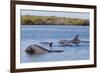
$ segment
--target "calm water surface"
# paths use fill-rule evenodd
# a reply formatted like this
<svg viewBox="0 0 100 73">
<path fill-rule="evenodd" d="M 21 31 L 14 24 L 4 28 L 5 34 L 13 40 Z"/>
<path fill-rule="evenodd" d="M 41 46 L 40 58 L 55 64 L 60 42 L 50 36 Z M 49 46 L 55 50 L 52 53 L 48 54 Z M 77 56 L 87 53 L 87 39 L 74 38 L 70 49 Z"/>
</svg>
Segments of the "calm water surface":
<svg viewBox="0 0 100 73">
<path fill-rule="evenodd" d="M 88 60 L 89 58 L 89 26 L 65 26 L 49 25 L 44 26 L 46 25 L 22 25 L 21 28 L 21 57 L 20 55 L 21 59 L 21 63 L 30 62 L 44 62 L 51 61 L 49 62 L 54 61 L 61 61 L 76 60 Z M 31 56 L 27 54 L 26 54 L 24 50 L 30 45 L 33 44 L 37 44 L 45 48 L 50 49 L 48 45 L 44 44 L 40 44 L 40 42 L 54 42 L 53 47 L 54 50 L 64 50 L 64 52 L 60 53 L 48 53 L 40 55 L 31 55 Z M 57 43 L 60 40 L 65 40 L 63 39 L 70 40 L 76 36 L 77 35 L 79 35 L 79 40 L 80 38 L 81 42 L 79 45 L 67 46 L 62 46 Z"/>
</svg>

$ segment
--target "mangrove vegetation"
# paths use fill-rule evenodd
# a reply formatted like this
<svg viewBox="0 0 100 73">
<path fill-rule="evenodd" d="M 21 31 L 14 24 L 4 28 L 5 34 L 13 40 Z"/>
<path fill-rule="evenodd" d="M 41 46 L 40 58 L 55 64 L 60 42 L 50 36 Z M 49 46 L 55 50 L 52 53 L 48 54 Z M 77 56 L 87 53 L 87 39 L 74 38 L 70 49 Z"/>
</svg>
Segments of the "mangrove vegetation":
<svg viewBox="0 0 100 73">
<path fill-rule="evenodd" d="M 71 18 L 62 17 L 50 16 L 34 16 L 26 15 L 22 15 L 21 18 L 21 24 L 24 25 L 81 25 L 86 26 L 87 25 L 88 27 L 89 23 L 89 20 L 87 19 Z"/>
</svg>

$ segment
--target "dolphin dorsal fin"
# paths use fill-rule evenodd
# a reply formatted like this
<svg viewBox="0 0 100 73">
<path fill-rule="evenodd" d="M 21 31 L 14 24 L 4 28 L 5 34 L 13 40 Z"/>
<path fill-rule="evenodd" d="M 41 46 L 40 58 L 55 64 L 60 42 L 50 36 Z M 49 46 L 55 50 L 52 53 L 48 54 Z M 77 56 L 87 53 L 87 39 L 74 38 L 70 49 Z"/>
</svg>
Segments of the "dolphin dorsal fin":
<svg viewBox="0 0 100 73">
<path fill-rule="evenodd" d="M 79 35 L 77 35 L 71 40 L 78 40 Z"/>
</svg>

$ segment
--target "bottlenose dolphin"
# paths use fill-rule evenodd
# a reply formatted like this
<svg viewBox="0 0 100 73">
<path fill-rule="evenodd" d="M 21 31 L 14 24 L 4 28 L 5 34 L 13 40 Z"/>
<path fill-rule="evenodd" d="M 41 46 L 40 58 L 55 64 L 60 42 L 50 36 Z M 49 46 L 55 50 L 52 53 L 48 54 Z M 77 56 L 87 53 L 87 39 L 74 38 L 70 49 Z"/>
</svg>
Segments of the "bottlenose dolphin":
<svg viewBox="0 0 100 73">
<path fill-rule="evenodd" d="M 66 45 L 72 45 L 73 44 L 78 45 L 80 43 L 79 36 L 80 35 L 76 35 L 72 40 L 62 40 L 58 41 L 59 44 Z"/>
<path fill-rule="evenodd" d="M 37 53 L 37 55 L 41 54 L 50 53 L 56 53 L 63 52 L 63 50 L 49 50 L 45 48 L 35 44 L 28 46 L 25 51 L 26 53 L 36 55 Z"/>
</svg>

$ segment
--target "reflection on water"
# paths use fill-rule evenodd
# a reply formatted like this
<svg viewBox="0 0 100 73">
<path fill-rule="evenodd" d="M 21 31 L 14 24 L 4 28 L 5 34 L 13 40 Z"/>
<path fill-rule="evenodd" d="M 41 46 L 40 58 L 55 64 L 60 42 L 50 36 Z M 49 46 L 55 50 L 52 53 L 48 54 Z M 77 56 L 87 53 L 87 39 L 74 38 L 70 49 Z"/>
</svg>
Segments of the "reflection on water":
<svg viewBox="0 0 100 73">
<path fill-rule="evenodd" d="M 61 61 L 76 60 L 85 60 L 89 59 L 89 26 L 64 26 L 50 25 L 44 26 L 46 25 L 22 25 L 21 30 L 21 63 L 26 62 L 44 62 L 51 61 L 49 62 L 54 61 Z M 38 55 L 33 55 L 29 56 L 31 55 L 26 54 L 24 50 L 30 45 L 33 44 L 37 44 L 47 49 L 51 49 L 50 48 L 48 44 L 42 44 L 39 42 L 53 42 L 53 44 L 52 49 L 55 50 L 64 50 L 64 52 L 58 53 L 49 53 Z M 76 36 L 77 35 L 79 35 L 79 40 L 80 38 L 81 42 L 79 45 L 75 45 L 63 46 L 58 43 L 59 40 L 65 40 L 63 39 L 70 40 Z"/>
</svg>

